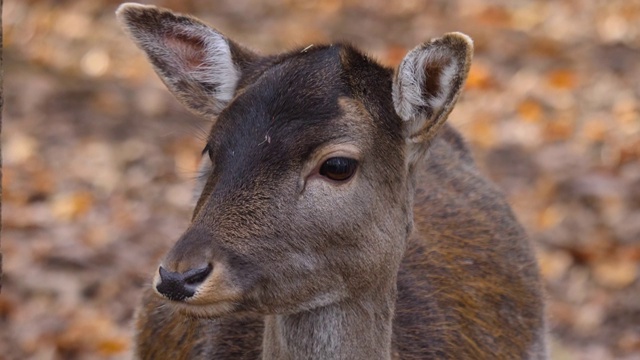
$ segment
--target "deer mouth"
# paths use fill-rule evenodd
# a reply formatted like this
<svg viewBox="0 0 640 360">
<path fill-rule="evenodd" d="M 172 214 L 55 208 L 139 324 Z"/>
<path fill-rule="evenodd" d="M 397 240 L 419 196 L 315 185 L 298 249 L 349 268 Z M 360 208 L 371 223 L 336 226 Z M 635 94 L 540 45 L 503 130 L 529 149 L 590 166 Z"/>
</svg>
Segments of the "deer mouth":
<svg viewBox="0 0 640 360">
<path fill-rule="evenodd" d="M 169 301 L 169 306 L 175 311 L 185 316 L 196 318 L 211 319 L 216 318 L 236 312 L 238 305 L 235 301 L 220 301 L 215 303 L 205 304 L 193 304 L 186 302 Z"/>
</svg>

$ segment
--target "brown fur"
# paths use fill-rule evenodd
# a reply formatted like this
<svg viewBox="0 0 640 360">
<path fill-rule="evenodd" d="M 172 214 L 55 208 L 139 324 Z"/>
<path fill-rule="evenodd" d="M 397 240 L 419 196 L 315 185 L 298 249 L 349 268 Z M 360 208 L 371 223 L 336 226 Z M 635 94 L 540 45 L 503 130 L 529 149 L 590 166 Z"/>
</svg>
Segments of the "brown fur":
<svg viewBox="0 0 640 360">
<path fill-rule="evenodd" d="M 160 265 L 177 275 L 208 266 L 214 270 L 196 288 L 195 294 L 175 300 L 153 288 L 146 291 L 136 319 L 138 357 L 147 359 L 546 359 L 541 282 L 529 242 L 502 195 L 478 171 L 459 133 L 444 123 L 462 88 L 471 61 L 472 43 L 465 35 L 449 34 L 421 45 L 409 54 L 395 74 L 348 45 L 319 46 L 274 56 L 260 56 L 238 46 L 196 20 L 152 7 L 129 5 L 119 9 L 119 17 L 139 46 L 148 53 L 159 74 L 183 103 L 197 113 L 216 116 L 205 151 L 213 162 L 190 225 Z M 227 103 L 204 93 L 218 94 L 216 78 L 207 78 L 206 85 L 188 72 L 208 59 L 202 44 L 210 36 L 231 50 L 216 63 L 231 61 L 240 73 L 232 100 Z M 358 161 L 356 173 L 347 181 L 337 183 L 319 174 L 318 168 L 331 157 L 347 157 Z M 170 45 L 183 35 L 184 26 L 196 28 L 176 43 L 177 50 L 163 52 L 153 41 Z M 415 96 L 442 101 L 424 102 Z M 197 89 L 194 103 L 189 89 Z M 154 287 L 164 280 L 156 275 Z M 152 30 L 158 23 L 162 32 Z"/>
<path fill-rule="evenodd" d="M 521 359 L 531 355 L 527 346 L 543 335 L 543 306 L 537 268 L 525 235 L 499 192 L 478 173 L 467 150 L 461 147 L 461 140 L 453 129 L 445 127 L 443 133 L 436 138 L 419 176 L 414 214 L 416 230 L 410 238 L 398 276 L 398 296 L 394 326 L 393 351 L 399 359 Z M 144 359 L 180 359 L 179 354 L 185 359 L 259 359 L 263 327 L 262 317 L 239 320 L 230 317 L 225 325 L 208 320 L 188 318 L 171 311 L 157 311 L 162 303 L 154 294 L 147 294 L 137 321 L 139 352 L 145 354 Z M 199 346 L 205 341 L 210 345 L 200 358 L 182 351 Z M 190 346 L 180 346 L 183 331 L 196 336 L 185 341 Z M 176 348 L 177 354 L 166 351 Z"/>
</svg>

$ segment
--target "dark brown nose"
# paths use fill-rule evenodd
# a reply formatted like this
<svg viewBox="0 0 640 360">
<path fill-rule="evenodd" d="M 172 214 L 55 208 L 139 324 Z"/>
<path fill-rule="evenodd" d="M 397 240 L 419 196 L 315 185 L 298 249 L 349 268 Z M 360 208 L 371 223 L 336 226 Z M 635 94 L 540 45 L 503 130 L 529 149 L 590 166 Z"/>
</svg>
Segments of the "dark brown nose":
<svg viewBox="0 0 640 360">
<path fill-rule="evenodd" d="M 160 266 L 159 269 L 160 281 L 156 286 L 157 291 L 169 299 L 175 301 L 182 301 L 193 296 L 197 288 L 206 278 L 212 270 L 211 264 L 209 264 L 205 267 L 189 270 L 183 273 L 169 271 Z"/>
</svg>

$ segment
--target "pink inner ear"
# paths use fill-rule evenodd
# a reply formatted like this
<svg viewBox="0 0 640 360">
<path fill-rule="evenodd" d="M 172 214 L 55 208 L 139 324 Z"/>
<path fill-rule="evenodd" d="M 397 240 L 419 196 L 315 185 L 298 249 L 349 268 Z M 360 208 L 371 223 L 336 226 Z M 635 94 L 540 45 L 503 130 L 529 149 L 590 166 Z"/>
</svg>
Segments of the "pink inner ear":
<svg viewBox="0 0 640 360">
<path fill-rule="evenodd" d="M 177 58 L 179 65 L 187 71 L 192 71 L 202 66 L 205 60 L 205 49 L 206 45 L 204 39 L 201 37 L 189 34 L 170 34 L 164 38 L 164 42 L 167 47 L 172 50 Z"/>
</svg>

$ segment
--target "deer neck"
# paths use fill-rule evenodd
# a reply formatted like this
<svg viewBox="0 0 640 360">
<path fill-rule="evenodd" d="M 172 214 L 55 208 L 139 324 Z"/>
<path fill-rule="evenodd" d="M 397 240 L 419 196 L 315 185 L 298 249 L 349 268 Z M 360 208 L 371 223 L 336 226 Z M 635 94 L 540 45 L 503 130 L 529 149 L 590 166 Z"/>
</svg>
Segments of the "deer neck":
<svg viewBox="0 0 640 360">
<path fill-rule="evenodd" d="M 357 299 L 349 299 L 342 302 L 299 313 L 287 315 L 270 315 L 265 318 L 265 327 L 262 360 L 288 359 L 391 359 L 391 345 L 392 323 L 395 301 L 395 284 L 392 289 L 385 292 L 380 292 Z"/>
</svg>

